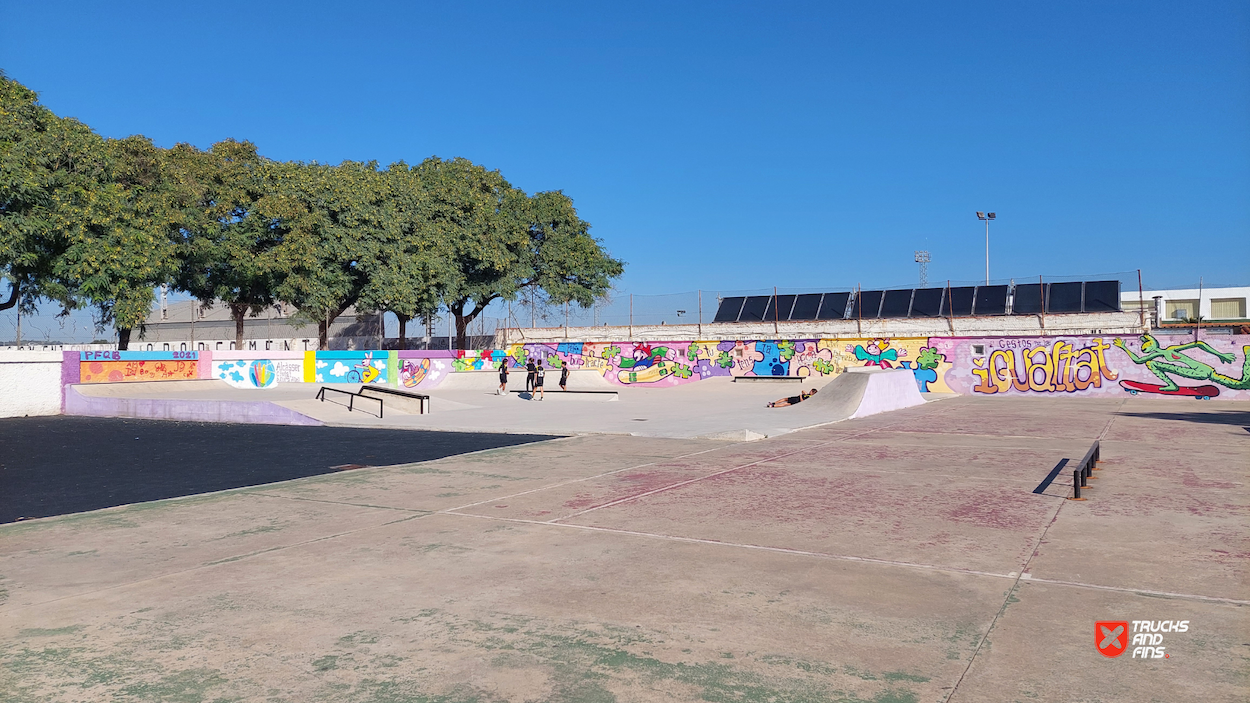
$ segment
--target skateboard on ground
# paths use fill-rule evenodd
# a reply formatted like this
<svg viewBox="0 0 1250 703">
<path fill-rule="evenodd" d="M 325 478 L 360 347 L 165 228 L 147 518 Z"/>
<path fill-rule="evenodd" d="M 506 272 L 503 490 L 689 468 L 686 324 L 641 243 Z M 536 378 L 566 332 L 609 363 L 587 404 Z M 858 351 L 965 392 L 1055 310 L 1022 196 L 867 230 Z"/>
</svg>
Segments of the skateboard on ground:
<svg viewBox="0 0 1250 703">
<path fill-rule="evenodd" d="M 1219 388 L 1212 385 L 1192 386 L 1181 386 L 1174 390 L 1163 390 L 1163 386 L 1156 384 L 1151 384 L 1128 380 L 1122 380 L 1118 383 L 1128 392 L 1133 395 L 1144 393 L 1193 397 L 1199 400 L 1206 400 L 1219 395 Z"/>
</svg>

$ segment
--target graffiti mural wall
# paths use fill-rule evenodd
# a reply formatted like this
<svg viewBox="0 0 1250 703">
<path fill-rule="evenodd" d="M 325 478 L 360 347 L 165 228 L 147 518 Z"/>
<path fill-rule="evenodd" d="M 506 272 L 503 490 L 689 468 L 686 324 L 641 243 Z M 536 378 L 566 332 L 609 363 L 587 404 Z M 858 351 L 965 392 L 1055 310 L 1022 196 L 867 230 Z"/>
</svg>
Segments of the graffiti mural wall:
<svg viewBox="0 0 1250 703">
<path fill-rule="evenodd" d="M 573 369 L 598 371 L 613 383 L 626 386 L 666 387 L 717 377 L 754 376 L 794 376 L 818 378 L 835 376 L 850 366 L 868 366 L 910 369 L 916 376 L 918 385 L 925 391 L 949 391 L 943 375 L 950 365 L 942 354 L 930 346 L 927 338 L 888 339 L 877 338 L 858 340 L 771 340 L 637 343 L 570 343 L 513 345 L 507 349 L 507 358 L 513 367 L 522 367 L 530 360 L 541 361 L 548 368 L 560 368 L 566 365 Z M 498 368 L 501 352 L 495 352 L 490 366 Z"/>
<path fill-rule="evenodd" d="M 199 378 L 199 357 L 197 352 L 154 352 L 85 351 L 80 353 L 79 383 L 107 383 L 182 380 L 194 380 Z"/>
<path fill-rule="evenodd" d="M 81 383 L 206 379 L 217 379 L 239 388 L 271 388 L 282 382 L 380 384 L 407 389 L 434 389 L 455 373 L 494 373 L 503 363 L 518 371 L 534 360 L 549 369 L 592 371 L 619 386 L 663 388 L 710 379 L 749 376 L 800 376 L 819 384 L 854 366 L 911 370 L 920 391 L 980 395 L 1189 397 L 1250 400 L 1250 335 L 1203 334 L 1197 339 L 1189 335 L 1111 335 L 1007 337 L 932 337 L 894 338 L 519 344 L 500 350 L 450 352 L 326 351 L 300 353 L 194 352 L 82 352 L 79 367 Z"/>
<path fill-rule="evenodd" d="M 955 362 L 946 379 L 955 392 L 979 395 L 1009 394 L 1111 396 L 1127 393 L 1135 395 L 1233 399 L 1250 399 L 1250 363 L 1246 359 L 1250 346 L 1250 335 L 1208 335 L 1195 340 L 1192 333 L 1184 336 L 1142 335 L 1111 336 L 939 339 L 933 344 Z"/>
</svg>

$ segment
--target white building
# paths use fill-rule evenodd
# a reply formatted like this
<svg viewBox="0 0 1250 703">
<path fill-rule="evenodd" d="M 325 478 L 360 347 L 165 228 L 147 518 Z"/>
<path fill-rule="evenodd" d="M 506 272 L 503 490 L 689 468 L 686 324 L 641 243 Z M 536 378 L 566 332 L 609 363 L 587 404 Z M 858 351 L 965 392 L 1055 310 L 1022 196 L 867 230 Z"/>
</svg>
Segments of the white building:
<svg viewBox="0 0 1250 703">
<path fill-rule="evenodd" d="M 141 330 L 133 330 L 129 349 L 137 351 L 219 351 L 236 349 L 236 326 L 228 306 L 218 302 L 205 310 L 194 300 L 174 302 L 154 309 Z M 251 351 L 275 350 L 284 351 L 306 351 L 318 349 L 318 325 L 291 318 L 292 309 L 274 306 L 257 316 L 245 316 L 242 348 Z M 329 348 L 338 350 L 379 348 L 382 336 L 380 315 L 376 314 L 358 314 L 350 307 L 332 323 L 328 332 Z"/>
<path fill-rule="evenodd" d="M 1247 312 L 1250 287 L 1225 287 L 1223 288 L 1149 290 L 1142 292 L 1140 296 L 1144 303 L 1139 305 L 1139 292 L 1124 290 L 1121 295 L 1122 309 L 1136 311 L 1143 307 L 1151 314 L 1156 326 L 1171 324 L 1182 324 L 1199 316 L 1204 324 L 1250 324 Z"/>
</svg>

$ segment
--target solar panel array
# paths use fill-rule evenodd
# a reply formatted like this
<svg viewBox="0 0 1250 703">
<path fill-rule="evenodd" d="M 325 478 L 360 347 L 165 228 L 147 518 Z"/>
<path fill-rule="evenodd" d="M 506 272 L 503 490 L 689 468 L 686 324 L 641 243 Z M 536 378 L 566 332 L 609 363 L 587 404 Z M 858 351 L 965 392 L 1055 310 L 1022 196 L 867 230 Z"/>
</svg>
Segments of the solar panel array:
<svg viewBox="0 0 1250 703">
<path fill-rule="evenodd" d="M 713 322 L 815 321 L 820 320 L 903 318 L 1053 313 L 1120 312 L 1120 281 L 1073 282 L 860 291 L 857 295 L 851 292 L 841 292 L 727 297 L 722 300 Z"/>
</svg>

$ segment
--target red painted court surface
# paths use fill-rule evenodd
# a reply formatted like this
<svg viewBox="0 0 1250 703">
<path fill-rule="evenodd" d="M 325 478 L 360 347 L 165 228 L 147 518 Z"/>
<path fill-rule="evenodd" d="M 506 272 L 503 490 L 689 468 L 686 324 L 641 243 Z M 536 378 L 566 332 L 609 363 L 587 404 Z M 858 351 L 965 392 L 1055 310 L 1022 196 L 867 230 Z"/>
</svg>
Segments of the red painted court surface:
<svg viewBox="0 0 1250 703">
<path fill-rule="evenodd" d="M 1250 513 L 1250 414 L 1237 402 L 1126 398 L 1117 400 L 962 398 L 748 443 L 594 435 L 503 448 L 409 465 L 353 471 L 0 527 L 0 687 L 20 700 L 551 701 L 1247 701 Z M 1103 655 L 1094 645 L 1095 621 L 1188 621 L 1187 632 L 1163 634 L 1159 658 Z M 1100 438 L 1103 460 L 1081 502 L 1070 501 L 1070 470 L 1041 495 L 1031 492 L 1061 459 L 1077 460 Z"/>
</svg>

